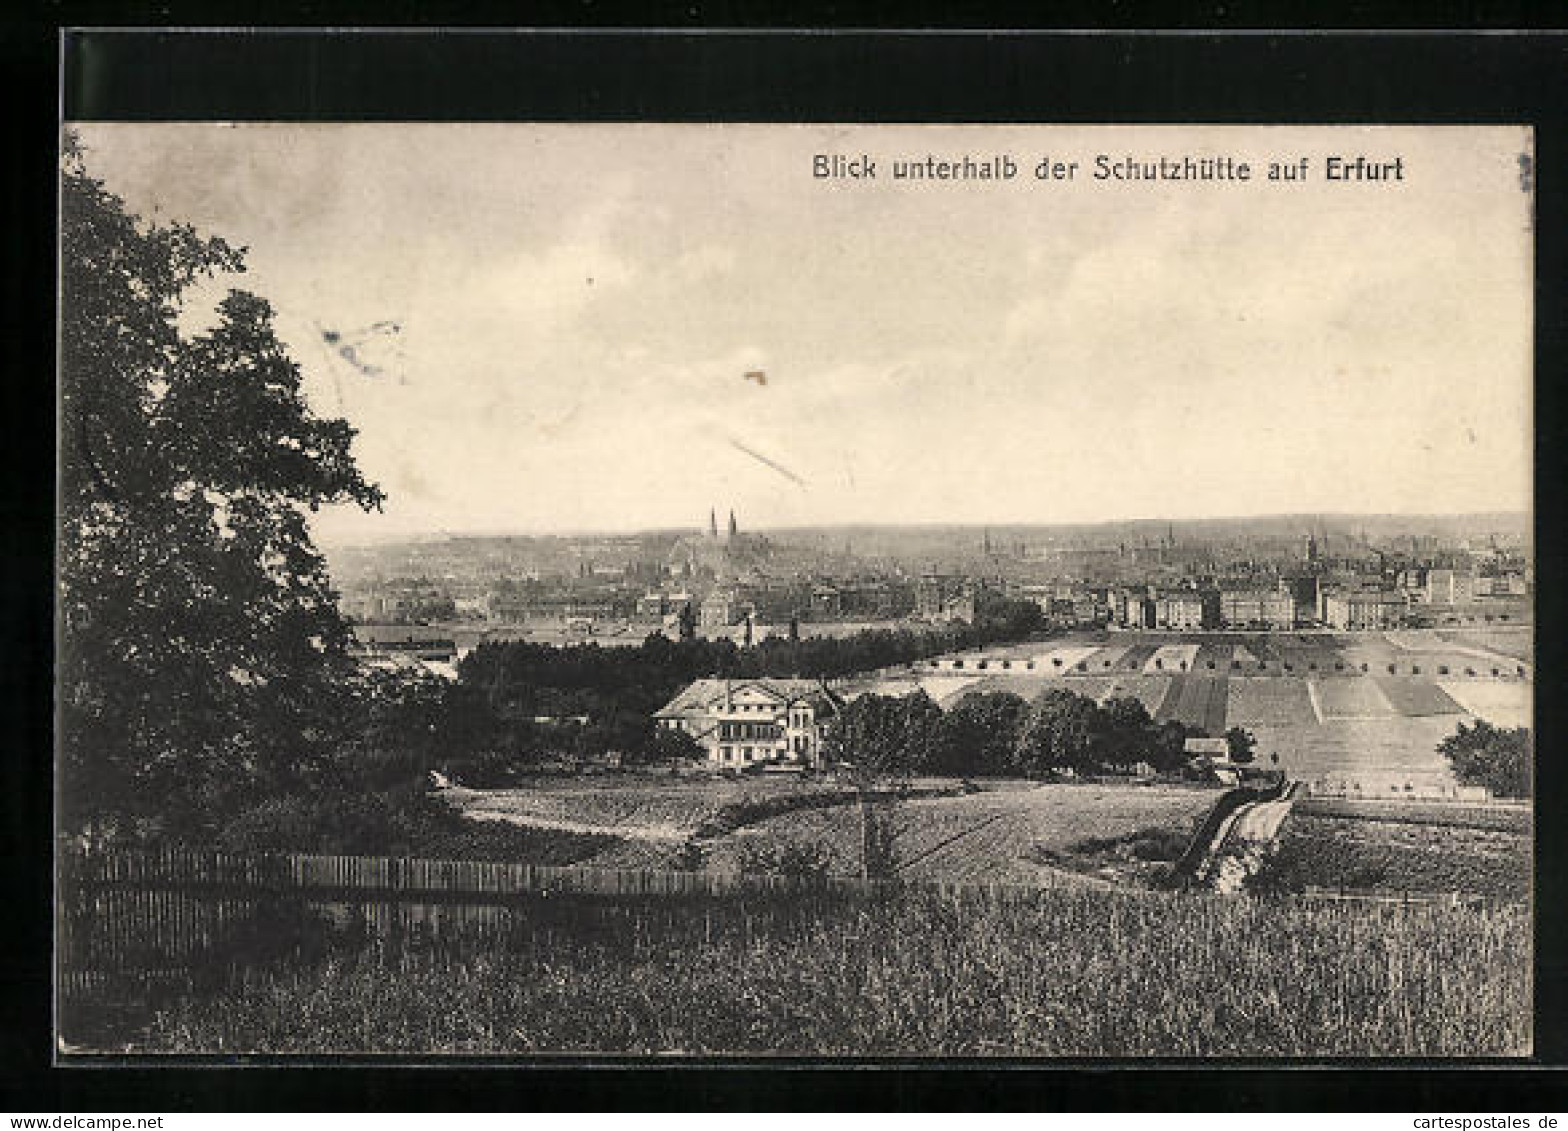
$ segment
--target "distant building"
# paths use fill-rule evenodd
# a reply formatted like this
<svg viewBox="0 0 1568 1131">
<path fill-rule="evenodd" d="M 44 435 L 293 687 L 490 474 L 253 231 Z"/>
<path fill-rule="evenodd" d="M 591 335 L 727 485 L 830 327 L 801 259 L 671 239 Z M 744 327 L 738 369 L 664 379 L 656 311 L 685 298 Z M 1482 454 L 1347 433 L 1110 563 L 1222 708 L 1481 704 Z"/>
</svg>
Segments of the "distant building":
<svg viewBox="0 0 1568 1131">
<path fill-rule="evenodd" d="M 975 617 L 975 587 L 967 578 L 933 574 L 923 576 L 917 584 L 915 592 L 915 616 L 928 621 L 973 621 Z"/>
<path fill-rule="evenodd" d="M 740 618 L 740 610 L 735 594 L 731 591 L 723 589 L 715 589 L 702 601 L 698 611 L 698 624 L 701 629 L 708 630 L 726 628 L 736 623 Z"/>
<path fill-rule="evenodd" d="M 1155 622 L 1157 627 L 1165 629 L 1194 630 L 1203 628 L 1204 610 L 1202 597 L 1196 591 L 1179 591 L 1160 595 L 1155 601 Z"/>
<path fill-rule="evenodd" d="M 1427 572 L 1425 591 L 1425 602 L 1434 605 L 1456 605 L 1467 604 L 1475 599 L 1473 578 L 1470 573 L 1451 569 L 1432 569 Z"/>
<path fill-rule="evenodd" d="M 1280 579 L 1279 590 L 1289 595 L 1293 602 L 1291 614 L 1296 623 L 1320 614 L 1322 586 L 1321 577 L 1315 574 Z M 1280 627 L 1292 627 L 1288 624 Z"/>
<path fill-rule="evenodd" d="M 636 606 L 636 612 L 639 619 L 652 620 L 659 620 L 668 615 L 674 610 L 670 597 L 665 593 L 657 591 L 648 591 L 638 598 Z"/>
<path fill-rule="evenodd" d="M 366 657 L 406 656 L 421 660 L 448 662 L 456 658 L 457 650 L 456 643 L 449 633 L 440 629 L 418 626 L 396 625 L 355 625 L 352 629 L 353 639 L 351 650 Z"/>
<path fill-rule="evenodd" d="M 814 617 L 832 619 L 839 617 L 843 611 L 842 593 L 834 586 L 826 584 L 813 585 L 811 593 L 811 611 Z"/>
<path fill-rule="evenodd" d="M 1229 628 L 1291 629 L 1296 619 L 1296 603 L 1291 593 L 1274 590 L 1249 590 L 1221 591 L 1218 599 L 1220 624 Z"/>
<path fill-rule="evenodd" d="M 1361 591 L 1327 591 L 1323 599 L 1325 624 L 1333 628 L 1345 630 L 1378 630 L 1396 627 L 1404 623 L 1408 607 L 1407 598 L 1399 592 L 1388 590 L 1365 590 Z"/>
<path fill-rule="evenodd" d="M 1132 593 L 1126 596 L 1123 622 L 1127 628 L 1140 629 L 1154 628 L 1157 622 L 1157 610 L 1155 601 L 1142 594 Z"/>
<path fill-rule="evenodd" d="M 842 706 L 839 697 L 812 680 L 768 678 L 736 681 L 712 678 L 699 680 L 686 687 L 653 716 L 658 727 L 691 735 L 707 752 L 709 763 L 717 767 L 741 768 L 766 763 L 785 763 L 817 768 L 823 761 L 822 742 L 826 726 Z"/>
</svg>

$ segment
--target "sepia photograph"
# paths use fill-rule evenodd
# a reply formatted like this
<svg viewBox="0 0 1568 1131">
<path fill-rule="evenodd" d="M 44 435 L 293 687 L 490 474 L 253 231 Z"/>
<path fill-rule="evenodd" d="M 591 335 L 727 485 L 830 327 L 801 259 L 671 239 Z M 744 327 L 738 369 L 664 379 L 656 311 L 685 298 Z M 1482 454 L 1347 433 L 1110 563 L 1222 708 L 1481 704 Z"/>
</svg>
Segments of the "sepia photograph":
<svg viewBox="0 0 1568 1131">
<path fill-rule="evenodd" d="M 1400 126 L 66 121 L 60 137 L 54 1035 L 57 1058 L 401 1054 L 412 1057 L 1343 1060 L 1530 1058 L 1533 1046 L 1534 136 L 1529 125 Z"/>
</svg>

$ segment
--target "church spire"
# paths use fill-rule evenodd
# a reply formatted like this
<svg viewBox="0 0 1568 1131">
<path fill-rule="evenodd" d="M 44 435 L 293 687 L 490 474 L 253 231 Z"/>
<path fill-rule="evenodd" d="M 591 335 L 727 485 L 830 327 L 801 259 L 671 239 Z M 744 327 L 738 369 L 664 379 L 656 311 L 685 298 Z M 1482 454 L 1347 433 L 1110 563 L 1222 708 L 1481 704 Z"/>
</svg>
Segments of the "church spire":
<svg viewBox="0 0 1568 1131">
<path fill-rule="evenodd" d="M 716 510 L 710 507 L 710 537 L 717 538 L 718 530 L 716 520 Z"/>
<path fill-rule="evenodd" d="M 728 529 L 729 535 L 732 539 L 737 535 L 738 531 L 737 523 L 734 511 L 731 509 L 729 513 L 729 522 Z"/>
</svg>

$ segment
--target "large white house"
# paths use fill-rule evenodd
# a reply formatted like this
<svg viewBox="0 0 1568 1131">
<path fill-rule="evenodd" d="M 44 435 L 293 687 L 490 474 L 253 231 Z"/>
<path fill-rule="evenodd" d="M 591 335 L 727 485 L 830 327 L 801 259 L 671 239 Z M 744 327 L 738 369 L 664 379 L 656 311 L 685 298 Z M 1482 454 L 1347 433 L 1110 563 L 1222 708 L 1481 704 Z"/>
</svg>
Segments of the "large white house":
<svg viewBox="0 0 1568 1131">
<path fill-rule="evenodd" d="M 822 765 L 822 741 L 827 722 L 836 714 L 843 701 L 814 680 L 769 678 L 734 680 L 709 678 L 693 682 L 654 715 L 657 726 L 690 734 L 707 751 L 709 761 L 716 766 L 738 768 L 764 763 L 796 764 L 814 768 Z"/>
</svg>

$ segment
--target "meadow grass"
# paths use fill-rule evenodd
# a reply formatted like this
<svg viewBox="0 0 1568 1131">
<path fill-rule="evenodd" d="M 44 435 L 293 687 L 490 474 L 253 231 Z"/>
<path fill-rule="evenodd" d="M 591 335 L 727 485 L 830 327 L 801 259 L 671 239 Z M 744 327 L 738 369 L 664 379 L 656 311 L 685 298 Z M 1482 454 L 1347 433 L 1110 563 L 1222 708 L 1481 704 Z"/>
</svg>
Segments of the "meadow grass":
<svg viewBox="0 0 1568 1131">
<path fill-rule="evenodd" d="M 1389 818 L 1294 812 L 1282 828 L 1277 851 L 1266 868 L 1265 882 L 1291 890 L 1313 887 L 1398 895 L 1447 893 L 1527 899 L 1532 891 L 1532 841 L 1529 832 L 1442 825 L 1420 820 L 1405 822 Z"/>
<path fill-rule="evenodd" d="M 327 1053 L 342 1052 L 799 1054 L 833 1056 L 1313 1057 L 1526 1055 L 1530 1047 L 1530 921 L 1522 904 L 1484 906 L 1326 904 L 1168 893 L 1051 890 L 1017 904 L 910 894 L 881 899 L 596 900 L 537 899 L 502 940 L 379 940 L 331 947 L 312 960 L 255 965 L 224 985 L 169 998 L 111 1043 L 115 1049 L 179 1053 Z"/>
</svg>

